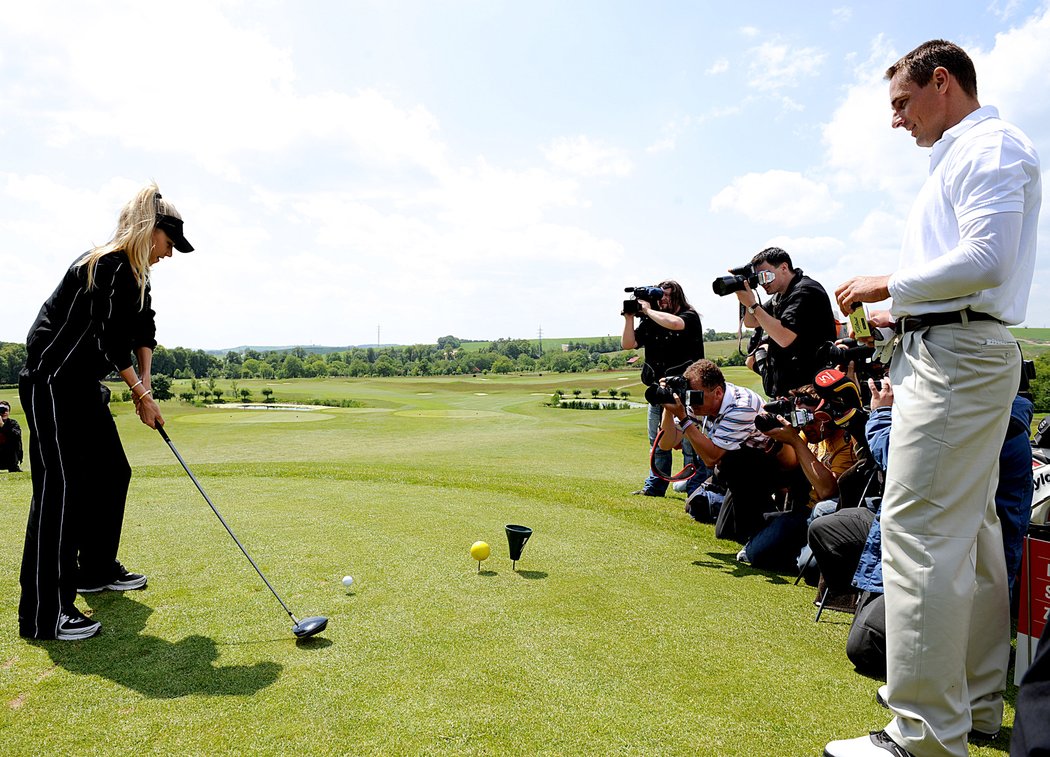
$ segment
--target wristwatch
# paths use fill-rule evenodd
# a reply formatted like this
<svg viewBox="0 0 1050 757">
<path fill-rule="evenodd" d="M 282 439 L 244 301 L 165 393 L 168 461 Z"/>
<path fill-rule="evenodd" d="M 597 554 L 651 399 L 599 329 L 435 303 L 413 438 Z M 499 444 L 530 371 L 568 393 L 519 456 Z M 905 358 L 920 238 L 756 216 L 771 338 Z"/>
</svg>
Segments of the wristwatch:
<svg viewBox="0 0 1050 757">
<path fill-rule="evenodd" d="M 755 311 L 759 308 L 759 304 L 755 302 L 755 304 L 746 307 L 747 313 L 753 315 L 754 315 Z"/>
</svg>

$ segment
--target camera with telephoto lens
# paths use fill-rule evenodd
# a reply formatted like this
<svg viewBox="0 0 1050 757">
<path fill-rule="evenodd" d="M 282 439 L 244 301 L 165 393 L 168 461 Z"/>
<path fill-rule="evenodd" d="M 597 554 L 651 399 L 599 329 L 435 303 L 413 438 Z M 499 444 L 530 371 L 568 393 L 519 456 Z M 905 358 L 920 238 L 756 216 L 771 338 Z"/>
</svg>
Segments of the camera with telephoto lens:
<svg viewBox="0 0 1050 757">
<path fill-rule="evenodd" d="M 791 398 L 779 398 L 763 405 L 763 412 L 755 416 L 755 426 L 760 431 L 767 432 L 782 426 L 776 415 L 784 417 L 793 428 L 800 429 L 815 420 L 815 416 L 813 412 L 805 407 L 799 406 Z"/>
<path fill-rule="evenodd" d="M 665 294 L 663 288 L 656 286 L 644 286 L 640 287 L 627 287 L 623 290 L 632 294 L 634 299 L 626 300 L 623 301 L 623 314 L 638 314 L 641 310 L 639 301 L 645 301 L 649 303 L 651 307 L 657 307 Z"/>
<path fill-rule="evenodd" d="M 731 275 L 717 278 L 712 283 L 712 289 L 717 296 L 724 296 L 744 289 L 745 281 L 752 290 L 760 285 L 772 282 L 775 278 L 775 274 L 771 271 L 756 271 L 753 265 L 749 264 L 729 270 Z"/>
<path fill-rule="evenodd" d="M 860 344 L 854 339 L 847 338 L 839 341 L 839 343 L 827 342 L 817 349 L 816 358 L 819 365 L 830 367 L 839 366 L 847 366 L 853 361 L 857 377 L 863 384 L 868 378 L 879 379 L 885 374 L 885 366 L 877 360 L 870 359 L 876 354 L 876 347 Z"/>
<path fill-rule="evenodd" d="M 683 404 L 688 405 L 687 395 L 691 392 L 688 380 L 683 376 L 668 376 L 663 379 L 663 384 L 654 384 L 647 387 L 644 394 L 645 400 L 652 405 L 674 404 L 677 396 Z"/>
</svg>

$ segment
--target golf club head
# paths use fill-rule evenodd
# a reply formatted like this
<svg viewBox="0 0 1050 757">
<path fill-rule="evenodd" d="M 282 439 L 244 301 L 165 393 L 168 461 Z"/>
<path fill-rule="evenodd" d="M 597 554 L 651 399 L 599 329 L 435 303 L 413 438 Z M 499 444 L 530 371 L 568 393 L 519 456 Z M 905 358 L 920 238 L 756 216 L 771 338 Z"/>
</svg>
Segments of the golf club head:
<svg viewBox="0 0 1050 757">
<path fill-rule="evenodd" d="M 298 638 L 306 638 L 314 635 L 322 631 L 326 628 L 328 621 L 328 617 L 318 616 L 304 618 L 293 626 L 292 630 L 294 635 Z"/>
</svg>

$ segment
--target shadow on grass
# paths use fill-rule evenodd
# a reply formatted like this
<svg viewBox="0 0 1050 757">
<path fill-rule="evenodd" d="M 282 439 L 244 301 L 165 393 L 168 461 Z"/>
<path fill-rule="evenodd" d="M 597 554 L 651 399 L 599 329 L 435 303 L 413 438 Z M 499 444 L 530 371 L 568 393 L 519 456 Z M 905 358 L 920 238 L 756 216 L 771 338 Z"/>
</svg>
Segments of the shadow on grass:
<svg viewBox="0 0 1050 757">
<path fill-rule="evenodd" d="M 531 580 L 544 579 L 548 577 L 548 573 L 543 571 L 519 570 L 515 570 L 516 573 L 523 578 Z"/>
<path fill-rule="evenodd" d="M 322 649 L 331 646 L 333 642 L 329 639 L 318 636 L 296 639 L 296 647 L 300 649 Z"/>
<path fill-rule="evenodd" d="M 51 641 L 30 641 L 46 650 L 55 664 L 73 673 L 101 676 L 151 698 L 167 699 L 196 694 L 219 695 L 250 695 L 274 683 L 283 667 L 275 662 L 260 662 L 250 666 L 214 666 L 218 654 L 216 641 L 196 634 L 174 642 L 141 633 L 153 608 L 118 594 L 91 598 L 100 619 L 104 621 L 103 630 L 97 637 L 81 642 Z"/>
<path fill-rule="evenodd" d="M 719 569 L 726 573 L 735 577 L 739 577 L 756 575 L 765 576 L 771 584 L 782 585 L 792 583 L 779 574 L 769 571 L 757 569 L 746 563 L 738 562 L 736 558 L 736 553 L 721 553 L 709 552 L 708 555 L 714 560 L 699 560 L 693 561 L 692 565 Z"/>
</svg>

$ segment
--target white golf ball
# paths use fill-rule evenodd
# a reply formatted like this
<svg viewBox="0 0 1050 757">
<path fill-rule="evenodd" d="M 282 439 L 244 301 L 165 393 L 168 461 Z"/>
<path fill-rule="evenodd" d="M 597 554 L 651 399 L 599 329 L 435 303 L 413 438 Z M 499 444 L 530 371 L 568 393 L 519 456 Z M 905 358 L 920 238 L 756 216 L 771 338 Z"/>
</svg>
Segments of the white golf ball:
<svg viewBox="0 0 1050 757">
<path fill-rule="evenodd" d="M 352 576 L 347 575 L 342 578 L 342 583 L 345 587 L 349 587 L 353 584 L 354 580 Z"/>
</svg>

